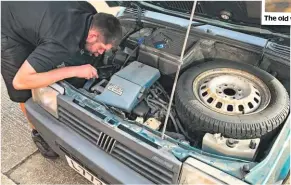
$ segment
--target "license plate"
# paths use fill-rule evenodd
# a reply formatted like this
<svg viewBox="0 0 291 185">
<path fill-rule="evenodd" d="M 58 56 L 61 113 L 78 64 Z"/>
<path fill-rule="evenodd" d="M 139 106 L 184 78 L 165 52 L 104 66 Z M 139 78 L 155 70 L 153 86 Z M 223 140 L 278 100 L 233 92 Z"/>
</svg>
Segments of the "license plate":
<svg viewBox="0 0 291 185">
<path fill-rule="evenodd" d="M 88 171 L 75 161 L 69 157 L 67 156 L 65 156 L 70 167 L 72 168 L 80 174 L 91 182 L 96 185 L 105 185 L 105 183 L 100 180 L 91 173 Z"/>
</svg>

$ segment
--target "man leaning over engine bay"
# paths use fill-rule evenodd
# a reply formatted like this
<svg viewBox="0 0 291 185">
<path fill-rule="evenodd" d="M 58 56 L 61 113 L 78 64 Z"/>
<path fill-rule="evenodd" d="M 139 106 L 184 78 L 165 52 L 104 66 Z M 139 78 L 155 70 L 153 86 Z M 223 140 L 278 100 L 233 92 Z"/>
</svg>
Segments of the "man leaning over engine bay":
<svg viewBox="0 0 291 185">
<path fill-rule="evenodd" d="M 82 61 L 78 63 L 63 62 L 68 58 L 73 56 L 81 50 L 85 50 L 96 56 L 100 55 L 118 44 L 122 35 L 122 31 L 120 23 L 118 19 L 112 15 L 103 13 L 98 13 L 90 3 L 73 1 L 65 2 L 51 2 L 47 1 L 39 2 L 35 1 L 27 2 L 20 2 L 9 1 L 1 3 L 1 22 L 1 73 L 6 85 L 10 99 L 14 102 L 20 103 L 21 108 L 25 115 L 24 103 L 31 97 L 31 89 L 45 87 L 61 80 L 72 78 L 81 78 L 85 79 L 98 78 L 97 71 L 93 66 Z M 41 147 L 38 147 L 43 156 L 49 158 L 55 158 L 58 156 L 44 141 L 32 125 L 32 136 L 41 140 Z M 63 67 L 57 68 L 62 65 Z"/>
</svg>

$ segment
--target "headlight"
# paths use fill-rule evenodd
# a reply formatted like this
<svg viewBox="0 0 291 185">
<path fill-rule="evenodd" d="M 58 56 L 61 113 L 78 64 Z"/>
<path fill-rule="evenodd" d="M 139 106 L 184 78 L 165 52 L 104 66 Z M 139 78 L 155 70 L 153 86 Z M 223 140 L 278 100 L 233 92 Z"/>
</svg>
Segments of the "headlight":
<svg viewBox="0 0 291 185">
<path fill-rule="evenodd" d="M 180 184 L 202 185 L 218 185 L 222 184 L 224 185 L 228 184 L 233 185 L 246 185 L 248 184 L 244 182 L 215 168 L 193 158 L 188 158 L 183 164 L 180 180 Z"/>
<path fill-rule="evenodd" d="M 60 93 L 51 87 L 46 87 L 42 88 L 32 89 L 32 95 L 33 101 L 37 103 L 47 111 L 51 114 L 57 118 L 58 118 L 57 103 L 57 95 L 60 94 Z"/>
</svg>

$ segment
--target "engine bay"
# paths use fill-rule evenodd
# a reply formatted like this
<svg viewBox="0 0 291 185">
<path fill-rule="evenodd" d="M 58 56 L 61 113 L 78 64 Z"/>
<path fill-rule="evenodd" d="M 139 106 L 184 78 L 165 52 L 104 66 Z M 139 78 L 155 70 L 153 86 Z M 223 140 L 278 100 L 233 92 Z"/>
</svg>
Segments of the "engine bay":
<svg viewBox="0 0 291 185">
<path fill-rule="evenodd" d="M 88 80 L 80 90 L 80 91 L 90 95 L 91 98 L 100 103 L 116 115 L 121 118 L 132 123 L 141 125 L 155 131 L 162 132 L 169 104 L 171 91 L 173 84 L 173 77 L 179 64 L 181 46 L 184 39 L 185 33 L 161 28 L 153 28 L 149 27 L 140 29 L 126 36 L 123 41 L 123 46 L 114 51 L 107 51 L 94 65 L 98 72 L 99 78 Z M 213 92 L 213 83 L 218 80 L 207 77 L 203 83 L 199 82 L 196 86 L 201 88 L 197 100 L 189 101 L 192 107 L 197 102 L 201 102 L 197 109 L 184 115 L 180 113 L 186 109 L 176 98 L 172 105 L 170 112 L 165 134 L 170 137 L 210 153 L 237 158 L 250 161 L 261 160 L 266 154 L 267 148 L 263 147 L 262 143 L 267 143 L 274 139 L 279 130 L 274 128 L 272 135 L 264 133 L 253 133 L 252 128 L 245 128 L 242 125 L 241 134 L 235 125 L 234 130 L 227 131 L 228 123 L 225 123 L 225 128 L 221 129 L 219 124 L 206 117 L 194 117 L 199 113 L 205 111 L 205 106 L 211 110 L 210 104 L 219 108 L 224 108 L 227 116 L 232 114 L 247 115 L 247 111 L 240 109 L 248 109 L 256 112 L 269 103 L 264 96 L 269 96 L 267 90 L 260 90 L 261 84 L 254 82 L 248 77 L 253 74 L 248 74 L 240 78 L 246 78 L 241 82 L 237 83 L 234 77 L 222 73 L 226 79 L 224 84 L 219 84 Z M 194 61 L 199 64 L 216 57 L 228 58 L 237 62 L 244 63 L 258 58 L 258 56 L 247 51 L 242 50 L 238 53 L 231 55 L 226 52 L 232 52 L 233 49 L 228 49 L 221 43 L 217 43 L 210 39 L 200 38 L 190 35 L 186 48 L 184 62 L 181 68 L 183 73 L 190 72 Z M 186 92 L 182 96 L 195 94 L 194 90 L 188 93 L 185 88 L 181 84 L 185 82 L 180 82 L 180 91 Z M 205 99 L 208 95 L 215 92 L 223 95 L 220 99 L 214 100 L 215 95 Z M 282 108 L 285 119 L 289 111 L 289 106 Z M 248 101 L 244 106 L 232 102 L 241 100 Z M 236 125 L 238 121 L 227 118 Z M 204 102 L 200 101 L 199 96 L 206 100 Z M 223 101 L 229 101 L 229 104 L 224 105 Z M 203 122 L 209 124 L 208 126 L 203 126 Z M 196 87 L 192 87 L 193 81 L 192 79 L 190 89 Z M 284 98 L 288 99 L 288 95 L 284 94 Z M 245 118 L 247 122 L 251 122 L 249 118 Z M 189 119 L 191 123 L 186 124 Z M 220 46 L 215 49 L 215 45 Z M 242 66 L 237 68 L 242 70 Z M 208 81 L 212 83 L 208 86 Z M 178 108 L 175 103 L 179 103 Z M 198 123 L 193 126 L 193 122 Z M 223 86 L 222 90 L 218 89 Z M 251 96 L 252 100 L 248 100 Z M 247 72 L 249 67 L 246 67 Z M 226 62 L 219 62 L 223 64 Z"/>
</svg>

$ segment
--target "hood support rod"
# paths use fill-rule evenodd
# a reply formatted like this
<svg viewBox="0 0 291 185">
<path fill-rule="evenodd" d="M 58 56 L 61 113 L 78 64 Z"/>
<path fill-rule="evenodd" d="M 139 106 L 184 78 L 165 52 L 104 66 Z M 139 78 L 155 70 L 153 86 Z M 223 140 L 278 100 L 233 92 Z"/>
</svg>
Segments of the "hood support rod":
<svg viewBox="0 0 291 185">
<path fill-rule="evenodd" d="M 185 38 L 183 46 L 181 53 L 178 67 L 175 78 L 172 90 L 168 107 L 166 117 L 165 119 L 163 128 L 161 138 L 164 139 L 165 135 L 165 133 L 171 109 L 174 95 L 176 88 L 176 86 L 178 79 L 181 67 L 183 64 L 183 59 L 187 42 L 191 27 L 194 14 L 196 8 L 197 0 L 195 0 L 193 4 L 192 10 L 190 18 L 188 27 Z"/>
</svg>

